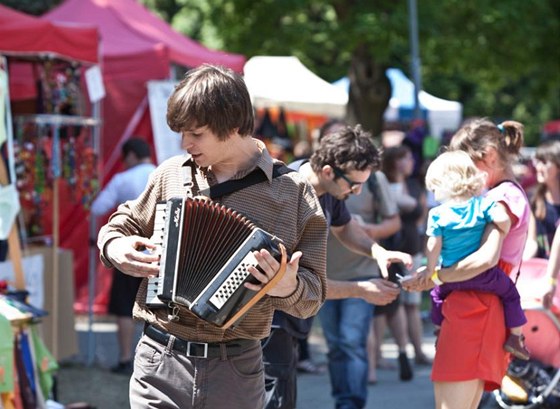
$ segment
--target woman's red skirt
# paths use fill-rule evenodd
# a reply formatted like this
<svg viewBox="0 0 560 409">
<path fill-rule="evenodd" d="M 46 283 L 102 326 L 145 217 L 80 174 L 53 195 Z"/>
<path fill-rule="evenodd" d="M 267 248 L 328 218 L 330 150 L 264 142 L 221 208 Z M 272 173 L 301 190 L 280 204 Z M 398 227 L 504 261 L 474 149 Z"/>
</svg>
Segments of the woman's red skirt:
<svg viewBox="0 0 560 409">
<path fill-rule="evenodd" d="M 432 382 L 454 382 L 478 379 L 483 380 L 485 390 L 491 390 L 499 388 L 509 362 L 509 355 L 503 348 L 508 331 L 505 325 L 503 309 L 500 299 L 495 294 L 471 291 L 454 291 L 445 300 L 443 306 L 444 319 L 438 341 L 432 371 Z"/>
</svg>

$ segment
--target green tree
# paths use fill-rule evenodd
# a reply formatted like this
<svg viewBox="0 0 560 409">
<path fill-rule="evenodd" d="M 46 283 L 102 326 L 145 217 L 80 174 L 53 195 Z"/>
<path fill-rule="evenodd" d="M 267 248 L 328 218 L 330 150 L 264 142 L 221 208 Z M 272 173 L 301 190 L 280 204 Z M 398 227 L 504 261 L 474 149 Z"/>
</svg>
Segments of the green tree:
<svg viewBox="0 0 560 409">
<path fill-rule="evenodd" d="M 62 0 L 0 0 L 0 4 L 1 4 L 28 14 L 38 16 L 44 14 L 44 13 L 62 2 Z"/>
<path fill-rule="evenodd" d="M 560 3 L 554 0 L 544 0 L 537 2 L 529 2 L 522 0 L 511 0 L 499 2 L 487 0 L 479 0 L 466 2 L 458 0 L 439 1 L 440 12 L 431 25 L 426 14 L 421 15 L 422 35 L 423 77 L 426 88 L 436 95 L 445 95 L 451 99 L 456 99 L 464 103 L 464 113 L 465 117 L 484 115 L 492 117 L 497 120 L 512 118 L 520 121 L 526 125 L 527 143 L 537 144 L 542 123 L 555 118 L 560 118 Z"/>
<path fill-rule="evenodd" d="M 390 85 L 384 73 L 387 67 L 401 68 L 411 77 L 407 2 L 351 0 L 265 0 L 258 2 L 247 0 L 165 0 L 166 4 L 175 3 L 164 11 L 164 15 L 172 16 L 172 23 L 185 33 L 211 47 L 225 49 L 247 55 L 295 55 L 317 74 L 331 82 L 347 74 L 351 81 L 348 121 L 361 123 L 377 135 L 382 128 L 382 117 L 390 95 Z M 512 118 L 525 122 L 528 136 L 535 142 L 543 122 L 560 116 L 560 3 L 554 0 L 531 1 L 513 0 L 498 2 L 487 0 L 425 0 L 418 3 L 418 19 L 423 88 L 432 94 L 463 102 L 465 116 L 489 116 L 497 120 Z M 155 5 L 159 0 L 144 0 Z"/>
<path fill-rule="evenodd" d="M 330 82 L 348 74 L 351 82 L 347 119 L 351 122 L 360 122 L 377 136 L 381 130 L 383 114 L 390 96 L 390 84 L 385 75 L 386 67 L 402 68 L 411 77 L 407 2 L 388 0 L 367 1 L 363 0 L 239 0 L 139 0 L 183 33 L 211 48 L 241 53 L 249 57 L 256 55 L 295 55 L 314 72 Z M 560 116 L 560 3 L 556 0 L 504 0 L 500 2 L 488 0 L 424 0 L 418 3 L 418 19 L 423 90 L 444 98 L 463 102 L 465 117 L 485 115 L 497 120 L 511 118 L 524 122 L 530 142 L 536 143 L 542 123 Z M 58 4 L 61 0 L 0 0 L 0 2 L 37 15 Z"/>
<path fill-rule="evenodd" d="M 296 55 L 307 66 L 329 82 L 348 74 L 351 81 L 347 118 L 350 123 L 360 122 L 377 136 L 381 130 L 383 113 L 388 104 L 391 92 L 390 84 L 385 74 L 386 67 L 397 64 L 406 64 L 408 57 L 407 22 L 406 4 L 389 0 L 376 2 L 376 9 L 372 9 L 367 1 L 345 1 L 285 0 L 281 1 L 215 0 L 206 17 L 213 26 L 223 28 L 219 31 L 223 48 L 249 56 L 258 55 Z"/>
</svg>

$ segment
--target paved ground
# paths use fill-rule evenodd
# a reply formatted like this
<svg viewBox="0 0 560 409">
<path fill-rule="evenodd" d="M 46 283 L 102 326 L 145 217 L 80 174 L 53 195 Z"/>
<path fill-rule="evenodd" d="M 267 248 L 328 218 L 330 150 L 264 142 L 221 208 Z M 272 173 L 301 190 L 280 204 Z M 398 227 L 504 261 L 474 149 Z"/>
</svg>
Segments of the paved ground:
<svg viewBox="0 0 560 409">
<path fill-rule="evenodd" d="M 121 375 L 114 375 L 107 369 L 117 361 L 115 324 L 104 319 L 94 324 L 93 338 L 89 338 L 87 323 L 83 317 L 78 317 L 76 326 L 78 333 L 80 354 L 73 359 L 63 364 L 58 374 L 57 385 L 57 401 L 65 405 L 78 402 L 86 402 L 98 409 L 128 408 L 128 379 Z M 415 375 L 411 382 L 400 382 L 397 370 L 378 370 L 378 384 L 369 386 L 369 397 L 366 409 L 400 409 L 404 408 L 427 409 L 434 407 L 432 387 L 429 377 L 431 367 L 414 367 Z M 328 375 L 311 375 L 303 374 L 298 377 L 298 409 L 324 409 L 333 408 Z M 324 341 L 319 328 L 315 327 L 310 339 L 311 351 L 316 362 L 321 363 L 326 362 Z M 397 351 L 390 339 L 383 347 L 383 354 L 389 361 L 396 362 Z M 424 349 L 429 356 L 433 356 L 433 337 L 426 335 Z M 431 331 L 427 327 L 426 334 Z"/>
</svg>

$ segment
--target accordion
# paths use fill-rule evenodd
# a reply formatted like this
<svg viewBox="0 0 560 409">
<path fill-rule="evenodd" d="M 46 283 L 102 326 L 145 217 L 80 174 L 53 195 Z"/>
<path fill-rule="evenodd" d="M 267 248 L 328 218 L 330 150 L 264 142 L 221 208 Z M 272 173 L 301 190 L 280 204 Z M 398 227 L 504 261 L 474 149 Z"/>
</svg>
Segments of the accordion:
<svg viewBox="0 0 560 409">
<path fill-rule="evenodd" d="M 161 250 L 158 276 L 149 278 L 146 300 L 146 306 L 155 307 L 178 305 L 185 306 L 198 317 L 223 329 L 228 328 L 265 295 L 267 291 L 279 281 L 285 272 L 287 259 L 286 250 L 280 239 L 264 231 L 240 214 L 224 206 L 204 198 L 172 198 L 166 202 L 157 204 L 153 235 L 151 239 Z M 243 285 L 247 282 L 258 283 L 248 270 L 251 265 L 259 268 L 252 251 L 266 249 L 280 262 L 281 266 L 277 274 L 257 292 L 250 290 Z"/>
</svg>

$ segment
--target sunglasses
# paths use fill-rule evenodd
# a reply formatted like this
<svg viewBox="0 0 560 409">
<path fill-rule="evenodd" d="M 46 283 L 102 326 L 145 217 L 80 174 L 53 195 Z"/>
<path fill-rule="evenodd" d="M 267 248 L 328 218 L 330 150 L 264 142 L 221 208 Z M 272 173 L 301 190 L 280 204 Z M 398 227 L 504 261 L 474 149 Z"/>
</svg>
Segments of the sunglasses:
<svg viewBox="0 0 560 409">
<path fill-rule="evenodd" d="M 338 168 L 333 166 L 332 168 L 336 177 L 341 178 L 347 182 L 349 186 L 352 191 L 355 191 L 364 183 L 360 182 L 356 182 L 348 178 L 342 170 Z"/>
</svg>

